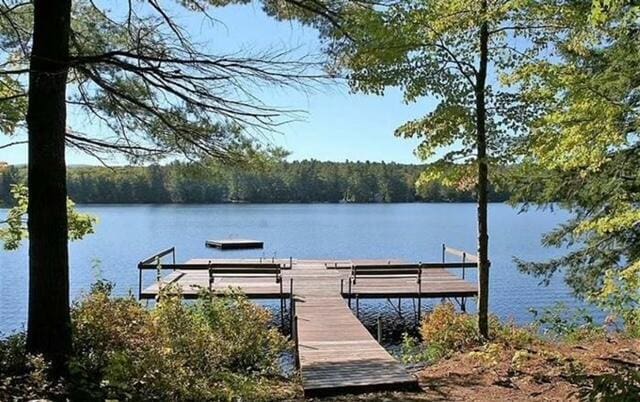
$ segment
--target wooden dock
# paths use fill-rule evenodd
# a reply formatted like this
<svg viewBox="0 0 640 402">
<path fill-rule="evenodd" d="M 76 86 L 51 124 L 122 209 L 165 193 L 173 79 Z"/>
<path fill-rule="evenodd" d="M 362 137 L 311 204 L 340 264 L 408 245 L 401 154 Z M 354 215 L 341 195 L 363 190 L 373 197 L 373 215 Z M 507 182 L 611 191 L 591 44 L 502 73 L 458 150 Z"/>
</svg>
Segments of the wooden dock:
<svg viewBox="0 0 640 402">
<path fill-rule="evenodd" d="M 295 334 L 297 353 L 305 396 L 319 396 L 355 392 L 370 392 L 378 390 L 408 390 L 417 388 L 417 381 L 372 336 L 357 318 L 347 302 L 364 298 L 419 297 L 419 302 L 424 298 L 457 297 L 462 298 L 475 296 L 477 291 L 476 285 L 464 280 L 445 269 L 437 268 L 425 269 L 419 286 L 413 277 L 392 276 L 382 279 L 360 279 L 350 287 L 344 284 L 350 281 L 351 271 L 345 267 L 357 264 L 390 264 L 400 262 L 396 260 L 349 260 L 348 265 L 345 261 L 319 260 L 272 260 L 291 269 L 281 270 L 279 282 L 269 275 L 238 274 L 217 279 L 211 283 L 208 269 L 188 269 L 190 265 L 195 268 L 226 262 L 230 264 L 258 264 L 261 260 L 224 260 L 194 259 L 175 266 L 187 269 L 177 269 L 171 272 L 161 280 L 162 287 L 169 283 L 180 288 L 185 298 L 196 298 L 199 290 L 209 286 L 213 289 L 222 291 L 231 287 L 240 288 L 249 298 L 264 299 L 291 298 L 292 286 L 296 317 Z M 140 290 L 140 298 L 156 298 L 160 284 L 155 283 Z"/>
</svg>

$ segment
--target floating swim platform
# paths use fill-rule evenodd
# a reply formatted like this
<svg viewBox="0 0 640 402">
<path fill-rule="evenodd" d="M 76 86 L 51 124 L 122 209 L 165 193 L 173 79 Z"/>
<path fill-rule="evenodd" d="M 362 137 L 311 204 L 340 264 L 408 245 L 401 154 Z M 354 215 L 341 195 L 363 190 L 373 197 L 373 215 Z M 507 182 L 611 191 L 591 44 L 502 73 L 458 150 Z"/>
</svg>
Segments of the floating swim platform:
<svg viewBox="0 0 640 402">
<path fill-rule="evenodd" d="M 206 240 L 205 245 L 206 247 L 215 248 L 222 250 L 241 249 L 260 249 L 264 248 L 264 242 L 262 241 L 247 239 L 227 239 L 223 240 Z"/>
</svg>

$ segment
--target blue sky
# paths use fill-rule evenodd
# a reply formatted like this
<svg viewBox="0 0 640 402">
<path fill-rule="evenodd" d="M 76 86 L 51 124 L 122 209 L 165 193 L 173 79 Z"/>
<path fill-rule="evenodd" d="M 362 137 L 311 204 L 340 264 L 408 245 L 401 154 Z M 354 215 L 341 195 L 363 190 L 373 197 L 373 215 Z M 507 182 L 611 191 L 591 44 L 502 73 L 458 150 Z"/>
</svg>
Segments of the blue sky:
<svg viewBox="0 0 640 402">
<path fill-rule="evenodd" d="M 393 137 L 394 129 L 406 121 L 423 115 L 434 106 L 427 100 L 405 106 L 399 91 L 390 89 L 385 96 L 350 94 L 347 85 L 336 83 L 305 92 L 295 90 L 265 89 L 260 95 L 265 102 L 279 107 L 304 110 L 300 121 L 295 121 L 279 128 L 280 133 L 270 134 L 270 141 L 287 149 L 292 153 L 291 159 L 310 159 L 341 161 L 347 159 L 411 163 L 418 162 L 413 153 L 417 141 Z M 197 16 L 176 10 L 178 19 L 189 28 L 194 40 L 207 43 L 211 52 L 228 53 L 244 50 L 248 52 L 272 49 L 297 49 L 299 53 L 320 54 L 320 45 L 315 30 L 292 22 L 277 21 L 265 15 L 257 5 L 214 8 L 210 14 L 219 21 L 212 25 Z M 24 163 L 27 158 L 26 147 L 14 147 L 0 151 L 0 160 L 12 163 Z M 67 164 L 97 164 L 96 159 L 68 150 L 67 155 Z M 80 116 L 69 116 L 74 120 L 81 120 Z M 7 141 L 1 138 L 0 144 Z"/>
</svg>

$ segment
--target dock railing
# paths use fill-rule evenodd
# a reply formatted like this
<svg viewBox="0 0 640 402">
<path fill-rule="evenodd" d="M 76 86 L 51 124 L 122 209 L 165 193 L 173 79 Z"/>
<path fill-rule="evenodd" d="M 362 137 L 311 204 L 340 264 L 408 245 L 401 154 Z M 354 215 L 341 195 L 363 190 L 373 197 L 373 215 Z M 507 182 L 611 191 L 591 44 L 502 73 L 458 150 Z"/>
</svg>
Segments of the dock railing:
<svg viewBox="0 0 640 402">
<path fill-rule="evenodd" d="M 175 247 L 172 247 L 159 252 L 143 260 L 138 263 L 139 276 L 138 291 L 138 299 L 142 298 L 143 284 L 143 271 L 148 270 L 155 270 L 157 273 L 156 278 L 156 282 L 160 284 L 161 280 L 161 271 L 169 269 L 176 271 L 195 271 L 193 270 L 207 271 L 209 276 L 209 288 L 211 289 L 216 277 L 220 278 L 225 276 L 230 277 L 236 276 L 241 277 L 264 276 L 273 276 L 276 283 L 280 284 L 281 292 L 281 299 L 283 295 L 281 270 L 283 269 L 283 264 L 274 262 L 261 261 L 257 262 L 218 262 L 210 260 L 205 263 L 176 263 L 176 256 Z M 162 263 L 162 260 L 168 256 L 171 256 L 171 263 Z"/>
<path fill-rule="evenodd" d="M 471 253 L 455 248 L 442 244 L 442 263 L 441 268 L 462 268 L 462 279 L 465 279 L 466 275 L 466 268 L 477 268 L 479 260 L 477 256 Z M 448 255 L 456 256 L 462 260 L 460 262 L 446 263 L 446 257 Z"/>
<path fill-rule="evenodd" d="M 430 269 L 462 269 L 462 280 L 466 279 L 466 270 L 472 268 L 478 268 L 478 257 L 471 253 L 462 250 L 447 246 L 443 243 L 442 248 L 442 262 L 428 263 L 400 263 L 374 264 L 351 264 L 351 273 L 348 279 L 348 287 L 346 295 L 348 299 L 349 307 L 353 298 L 355 298 L 356 304 L 356 314 L 358 314 L 359 294 L 358 289 L 353 289 L 357 284 L 358 279 L 383 279 L 391 277 L 416 277 L 416 293 L 418 300 L 418 318 L 420 316 L 422 293 L 423 270 Z M 446 255 L 458 256 L 461 261 L 447 261 Z M 341 294 L 345 295 L 344 279 L 340 281 Z M 465 310 L 465 297 L 461 297 L 459 303 L 462 309 Z"/>
<path fill-rule="evenodd" d="M 146 259 L 139 262 L 138 267 L 139 272 L 138 295 L 139 300 L 142 294 L 143 282 L 143 270 L 156 270 L 157 272 L 156 278 L 158 283 L 160 282 L 161 278 L 161 271 L 165 267 L 161 263 L 163 258 L 167 256 L 171 255 L 172 259 L 172 264 L 169 264 L 166 268 L 175 270 L 176 262 L 176 258 L 175 247 L 170 247 L 151 256 Z"/>
</svg>

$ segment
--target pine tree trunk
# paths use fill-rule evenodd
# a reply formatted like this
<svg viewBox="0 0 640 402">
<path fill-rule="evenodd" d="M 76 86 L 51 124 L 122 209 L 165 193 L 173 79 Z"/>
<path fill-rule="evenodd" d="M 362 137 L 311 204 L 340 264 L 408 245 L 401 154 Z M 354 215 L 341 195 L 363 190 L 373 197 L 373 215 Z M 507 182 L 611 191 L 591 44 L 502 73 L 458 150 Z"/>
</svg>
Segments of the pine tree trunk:
<svg viewBox="0 0 640 402">
<path fill-rule="evenodd" d="M 488 29 L 487 22 L 482 22 L 480 29 L 480 57 L 475 89 L 476 105 L 477 150 L 478 166 L 477 201 L 478 256 L 479 258 L 478 275 L 478 322 L 480 334 L 484 337 L 488 338 L 488 310 L 489 276 L 488 237 L 487 199 L 488 187 L 488 166 L 486 150 L 486 117 L 485 92 L 488 56 Z M 483 0 L 481 5 L 483 17 L 486 13 L 487 7 L 487 1 Z"/>
<path fill-rule="evenodd" d="M 65 144 L 66 120 L 66 86 L 68 67 L 71 0 L 34 0 L 34 22 L 33 43 L 30 65 L 27 121 L 29 138 L 28 179 L 29 192 L 28 217 L 29 249 L 29 301 L 27 347 L 29 352 L 41 354 L 52 363 L 53 374 L 57 376 L 64 375 L 68 356 L 71 350 L 71 333 L 69 299 L 68 235 L 67 228 Z"/>
</svg>

